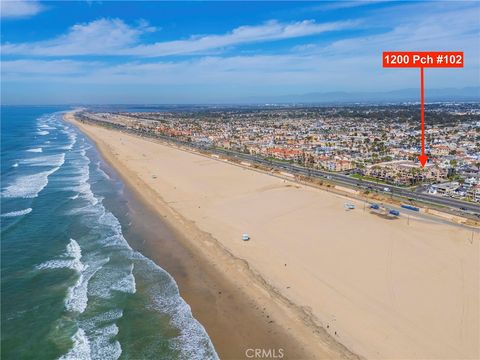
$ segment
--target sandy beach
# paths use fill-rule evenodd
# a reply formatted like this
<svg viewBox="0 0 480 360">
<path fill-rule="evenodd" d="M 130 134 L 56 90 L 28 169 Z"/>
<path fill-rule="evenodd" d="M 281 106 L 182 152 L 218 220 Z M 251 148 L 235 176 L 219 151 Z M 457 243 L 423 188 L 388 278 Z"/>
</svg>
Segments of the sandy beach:
<svg viewBox="0 0 480 360">
<path fill-rule="evenodd" d="M 158 253 L 162 250 L 152 233 L 152 241 L 143 248 L 171 274 L 187 272 L 177 279 L 182 295 L 191 306 L 195 316 L 206 328 L 221 358 L 244 358 L 247 348 L 285 348 L 285 358 L 308 358 L 333 359 L 362 357 L 376 359 L 478 359 L 479 353 L 479 233 L 464 227 L 416 219 L 387 220 L 363 210 L 363 203 L 351 199 L 358 207 L 353 211 L 344 211 L 345 197 L 252 170 L 131 135 L 74 121 L 72 114 L 66 114 L 66 120 L 72 121 L 95 142 L 104 157 L 119 173 L 125 181 L 152 210 L 151 217 L 160 216 L 181 241 L 181 245 L 169 244 L 182 247 L 183 263 L 191 268 L 175 269 L 175 260 L 164 266 Z M 245 243 L 240 237 L 247 231 L 252 239 Z"/>
</svg>

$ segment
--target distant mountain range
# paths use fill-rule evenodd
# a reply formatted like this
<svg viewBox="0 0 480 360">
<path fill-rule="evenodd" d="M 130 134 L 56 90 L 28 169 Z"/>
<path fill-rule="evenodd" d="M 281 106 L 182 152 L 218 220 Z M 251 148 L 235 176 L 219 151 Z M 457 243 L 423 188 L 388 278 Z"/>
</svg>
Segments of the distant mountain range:
<svg viewBox="0 0 480 360">
<path fill-rule="evenodd" d="M 392 91 L 380 92 L 315 92 L 311 93 L 268 97 L 260 96 L 245 99 L 245 102 L 252 103 L 332 103 L 388 103 L 411 102 L 419 102 L 420 98 L 419 89 L 411 88 Z M 480 87 L 466 87 L 463 88 L 426 89 L 425 96 L 425 102 L 480 102 Z"/>
</svg>

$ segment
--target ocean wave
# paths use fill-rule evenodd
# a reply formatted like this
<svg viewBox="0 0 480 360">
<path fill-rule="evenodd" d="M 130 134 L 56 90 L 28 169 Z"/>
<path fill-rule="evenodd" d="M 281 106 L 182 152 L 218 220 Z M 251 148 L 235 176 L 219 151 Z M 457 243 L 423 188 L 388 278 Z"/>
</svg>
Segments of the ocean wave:
<svg viewBox="0 0 480 360">
<path fill-rule="evenodd" d="M 68 291 L 67 297 L 65 301 L 65 308 L 69 311 L 83 313 L 88 305 L 88 283 L 91 278 L 96 272 L 102 268 L 102 266 L 110 261 L 110 258 L 106 258 L 96 262 L 88 264 L 85 268 L 81 273 L 75 285 L 69 288 Z"/>
<path fill-rule="evenodd" d="M 210 359 L 214 360 L 219 359 L 212 343 L 204 327 L 193 317 L 190 306 L 186 303 L 180 295 L 177 284 L 171 275 L 152 261 L 138 252 L 132 253 L 132 259 L 140 260 L 136 266 L 141 266 L 143 275 L 149 282 L 149 290 L 154 309 L 160 312 L 169 314 L 171 318 L 171 322 L 179 331 L 181 334 L 172 340 L 173 347 L 179 351 L 182 358 L 196 360 Z M 165 281 L 158 281 L 163 277 Z"/>
<path fill-rule="evenodd" d="M 109 180 L 112 178 L 102 169 L 101 169 L 100 165 L 100 161 L 97 162 L 97 166 L 96 168 L 99 173 L 104 177 Z"/>
<path fill-rule="evenodd" d="M 31 212 L 32 210 L 32 208 L 27 208 L 27 209 L 10 212 L 3 214 L 1 214 L 1 217 L 15 217 L 25 215 Z"/>
<path fill-rule="evenodd" d="M 107 326 L 96 330 L 97 333 L 95 337 L 92 341 L 92 358 L 96 359 L 109 360 L 117 360 L 121 356 L 122 350 L 120 343 L 117 340 L 113 341 L 111 340 L 118 335 L 119 329 L 116 324 L 112 324 Z"/>
<path fill-rule="evenodd" d="M 65 153 L 61 153 L 59 154 L 47 155 L 43 156 L 39 156 L 32 158 L 22 160 L 21 163 L 24 164 L 32 166 L 52 166 L 59 167 L 63 165 L 65 161 Z"/>
<path fill-rule="evenodd" d="M 136 285 L 135 278 L 133 274 L 133 272 L 134 264 L 131 264 L 130 270 L 129 274 L 122 278 L 112 286 L 112 290 L 133 294 L 136 293 Z"/>
<path fill-rule="evenodd" d="M 69 268 L 78 272 L 79 273 L 85 269 L 86 265 L 83 264 L 81 260 L 82 255 L 80 246 L 74 239 L 70 239 L 70 241 L 66 248 L 66 253 L 62 256 L 68 259 L 63 258 L 51 260 L 43 263 L 37 266 L 37 269 L 48 269 Z"/>
<path fill-rule="evenodd" d="M 19 163 L 17 162 L 13 164 L 12 167 L 15 168 L 19 166 Z"/>
<path fill-rule="evenodd" d="M 128 250 L 132 250 L 130 246 L 124 237 L 122 231 L 121 225 L 117 218 L 110 212 L 105 209 L 102 204 L 103 210 L 98 219 L 99 223 L 111 229 L 112 235 L 106 237 L 102 242 L 105 246 L 119 246 Z"/>
<path fill-rule="evenodd" d="M 79 328 L 76 333 L 72 336 L 73 345 L 72 349 L 66 354 L 60 357 L 59 360 L 90 360 L 91 358 L 90 344 L 88 339 L 83 329 Z"/>
<path fill-rule="evenodd" d="M 44 136 L 49 134 L 49 131 L 43 130 L 40 131 L 39 132 L 38 130 L 37 135 Z"/>
<path fill-rule="evenodd" d="M 55 130 L 56 128 L 51 126 L 47 124 L 41 124 L 40 123 L 39 128 L 47 130 Z"/>
<path fill-rule="evenodd" d="M 133 274 L 130 274 L 125 277 L 112 286 L 112 290 L 116 290 L 116 291 L 128 293 L 132 294 L 136 293 L 136 286 L 135 279 Z"/>
<path fill-rule="evenodd" d="M 64 147 L 69 150 L 72 149 L 75 144 L 77 140 L 77 134 L 74 132 L 69 132 L 67 135 L 69 139 L 70 143 L 69 144 Z"/>
<path fill-rule="evenodd" d="M 91 230 L 90 236 L 95 237 L 96 250 L 91 252 L 86 249 L 80 258 L 86 267 L 80 270 L 78 280 L 69 288 L 65 301 L 65 308 L 69 311 L 83 314 L 70 314 L 77 318 L 78 324 L 82 332 L 77 331 L 73 348 L 62 359 L 74 359 L 76 354 L 88 354 L 84 357 L 77 355 L 78 359 L 118 359 L 122 353 L 121 344 L 115 339 L 119 331 L 116 321 L 123 316 L 122 310 L 118 309 L 91 316 L 97 308 L 97 296 L 102 298 L 109 297 L 113 290 L 133 295 L 137 290 L 136 277 L 148 278 L 148 292 L 153 310 L 170 315 L 172 326 L 179 330 L 179 336 L 169 341 L 179 352 L 179 359 L 219 359 L 203 326 L 193 317 L 190 307 L 181 297 L 174 279 L 166 272 L 152 261 L 139 253 L 132 250 L 124 237 L 120 222 L 104 205 L 98 194 L 94 194 L 92 190 L 96 188 L 91 183 L 98 180 L 105 181 L 97 177 L 102 175 L 100 165 L 90 167 L 90 161 L 82 144 L 83 138 L 79 137 L 79 143 L 70 154 L 68 164 L 72 164 L 75 173 L 67 174 L 73 178 L 64 185 L 77 193 L 70 194 L 81 206 L 86 204 L 82 199 L 88 200 L 88 205 L 83 207 L 82 220 Z M 99 253 L 112 257 L 112 259 L 99 260 Z M 115 306 L 111 300 L 101 300 L 102 304 L 108 303 Z M 81 346 L 85 346 L 83 352 L 73 352 Z M 73 246 L 72 253 L 76 253 Z M 118 259 L 122 259 L 119 264 Z"/>
<path fill-rule="evenodd" d="M 38 147 L 40 148 L 35 148 L 27 149 L 26 152 L 30 152 L 41 153 L 43 151 L 42 148 Z"/>
<path fill-rule="evenodd" d="M 88 283 L 91 278 L 102 266 L 110 261 L 109 257 L 87 263 L 82 262 L 82 252 L 80 246 L 74 239 L 70 239 L 70 241 L 66 248 L 66 251 L 62 258 L 51 260 L 43 263 L 37 266 L 37 269 L 51 269 L 68 268 L 76 271 L 80 275 L 74 285 L 68 288 L 65 300 L 65 307 L 67 311 L 82 313 L 85 311 L 88 303 Z"/>
<path fill-rule="evenodd" d="M 88 319 L 82 320 L 81 325 L 90 336 L 90 341 L 91 359 L 111 360 L 115 360 L 119 358 L 122 352 L 121 345 L 117 340 L 113 340 L 117 335 L 119 331 L 118 326 L 114 322 L 123 316 L 123 311 L 120 309 L 112 309 Z"/>
<path fill-rule="evenodd" d="M 89 295 L 105 298 L 110 297 L 112 291 L 120 291 L 132 294 L 136 292 L 136 282 L 133 273 L 134 266 L 139 266 L 138 272 L 148 279 L 152 306 L 158 312 L 170 314 L 172 325 L 179 330 L 180 335 L 171 340 L 172 346 L 180 352 L 181 358 L 190 359 L 219 359 L 209 337 L 202 325 L 193 317 L 190 306 L 181 297 L 175 280 L 164 270 L 152 261 L 141 254 L 132 250 L 123 235 L 121 225 L 118 219 L 99 202 L 93 207 L 99 211 L 94 214 L 96 221 L 95 229 L 100 229 L 104 236 L 100 241 L 106 248 L 110 248 L 114 251 L 126 252 L 127 259 L 132 260 L 136 265 L 132 263 L 128 273 L 118 279 L 118 269 L 110 269 L 104 266 L 97 274 L 89 289 Z M 102 352 L 102 357 L 106 354 Z"/>
<path fill-rule="evenodd" d="M 66 255 L 74 259 L 75 263 L 79 265 L 78 267 L 74 267 L 79 271 L 83 270 L 84 267 L 81 261 L 82 254 L 81 249 L 78 243 L 78 242 L 73 239 L 69 239 L 71 240 L 67 246 Z"/>
<path fill-rule="evenodd" d="M 95 206 L 99 201 L 97 197 L 93 194 L 89 180 L 90 180 L 90 160 L 83 149 L 81 149 L 81 159 L 83 160 L 83 164 L 79 169 L 80 172 L 78 178 L 78 185 L 71 190 L 77 191 L 81 197 L 87 200 L 91 204 L 89 205 Z"/>
<path fill-rule="evenodd" d="M 70 130 L 69 128 L 64 129 L 66 130 L 61 130 L 62 133 L 66 135 L 67 135 L 68 138 L 70 142 L 71 143 L 67 146 L 73 146 L 74 142 L 75 144 L 77 139 L 77 134 L 74 130 Z"/>
<path fill-rule="evenodd" d="M 95 205 L 99 202 L 98 198 L 96 197 L 95 196 L 91 190 L 91 186 L 89 182 L 84 182 L 77 187 L 77 189 L 83 198 L 87 200 L 90 204 L 94 206 Z"/>
<path fill-rule="evenodd" d="M 37 197 L 40 192 L 47 186 L 48 182 L 48 177 L 55 172 L 61 167 L 59 166 L 50 170 L 41 172 L 35 174 L 19 176 L 13 182 L 13 183 L 5 187 L 1 194 L 4 198 L 33 198 Z"/>
<path fill-rule="evenodd" d="M 130 294 L 136 293 L 136 282 L 133 273 L 133 264 L 130 264 L 127 269 L 122 265 L 117 264 L 110 266 L 104 266 L 96 275 L 89 285 L 88 295 L 106 299 L 112 298 L 115 292 L 120 292 Z"/>
</svg>

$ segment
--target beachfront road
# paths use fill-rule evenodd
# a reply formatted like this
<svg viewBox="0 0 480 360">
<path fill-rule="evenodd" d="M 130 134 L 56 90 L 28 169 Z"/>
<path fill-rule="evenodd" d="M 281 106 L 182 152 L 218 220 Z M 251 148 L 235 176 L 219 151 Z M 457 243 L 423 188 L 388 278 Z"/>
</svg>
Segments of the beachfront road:
<svg viewBox="0 0 480 360">
<path fill-rule="evenodd" d="M 92 122 L 105 127 L 111 128 L 145 137 L 162 140 L 173 144 L 205 151 L 210 153 L 224 156 L 262 165 L 279 170 L 297 175 L 301 175 L 313 178 L 319 178 L 350 187 L 372 191 L 381 192 L 392 196 L 404 198 L 410 201 L 416 202 L 418 201 L 449 208 L 456 211 L 472 213 L 480 218 L 480 205 L 456 199 L 445 197 L 415 192 L 409 189 L 388 185 L 382 184 L 360 179 L 356 179 L 344 174 L 331 172 L 308 168 L 288 163 L 271 160 L 248 154 L 222 149 L 208 147 L 145 131 L 133 129 L 114 123 L 104 121 L 85 114 L 77 114 L 77 117 L 85 121 Z M 387 193 L 384 191 L 385 186 L 391 190 Z"/>
<path fill-rule="evenodd" d="M 417 193 L 411 190 L 390 185 L 380 184 L 374 182 L 353 178 L 347 175 L 338 173 L 334 173 L 315 169 L 311 169 L 291 164 L 268 160 L 251 155 L 216 149 L 213 152 L 255 163 L 258 163 L 284 171 L 289 173 L 301 175 L 309 177 L 327 179 L 334 182 L 351 187 L 363 189 L 367 189 L 371 191 L 384 192 L 384 188 L 389 187 L 391 196 L 402 197 L 409 200 L 427 202 L 435 205 L 444 206 L 457 210 L 465 211 L 469 211 L 480 215 L 480 205 L 463 201 L 456 199 L 420 193 Z"/>
</svg>

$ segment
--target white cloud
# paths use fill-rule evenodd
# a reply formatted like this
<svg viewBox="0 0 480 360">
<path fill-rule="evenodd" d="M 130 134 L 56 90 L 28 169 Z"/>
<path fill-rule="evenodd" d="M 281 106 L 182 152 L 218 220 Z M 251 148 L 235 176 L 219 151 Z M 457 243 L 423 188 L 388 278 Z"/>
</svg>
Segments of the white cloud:
<svg viewBox="0 0 480 360">
<path fill-rule="evenodd" d="M 372 29 L 382 28 L 388 25 L 390 29 L 388 31 L 376 32 L 370 35 L 356 36 L 341 39 L 326 45 L 322 44 L 315 45 L 311 43 L 306 46 L 298 46 L 292 49 L 295 53 L 301 53 L 306 56 L 315 56 L 319 55 L 330 58 L 332 62 L 344 58 L 370 57 L 372 64 L 372 69 L 381 65 L 381 55 L 383 51 L 465 51 L 465 70 L 457 70 L 457 73 L 469 74 L 474 79 L 480 78 L 480 22 L 480 7 L 474 3 L 465 2 L 457 5 L 439 3 L 417 4 L 410 4 L 383 9 L 373 13 L 364 22 L 370 24 Z M 465 78 L 467 83 L 473 83 L 469 79 Z M 442 69 L 442 71 L 450 73 L 450 70 Z M 448 87 L 449 83 L 445 83 L 443 87 Z M 389 70 L 394 72 L 398 70 Z"/>
<path fill-rule="evenodd" d="M 150 32 L 156 29 L 151 27 L 144 21 L 140 22 L 138 26 L 133 27 L 126 24 L 121 19 L 104 19 L 104 18 L 84 24 L 79 24 L 72 26 L 66 34 L 51 40 L 19 44 L 6 44 L 2 45 L 2 54 L 17 54 L 39 56 L 57 56 L 80 55 L 103 54 L 112 54 L 132 45 L 138 41 L 140 35 L 146 32 Z"/>
<path fill-rule="evenodd" d="M 65 35 L 48 41 L 27 44 L 7 45 L 13 53 L 22 53 L 40 56 L 63 56 L 66 60 L 31 59 L 2 61 L 2 84 L 9 83 L 9 89 L 17 87 L 18 97 L 33 83 L 59 92 L 67 86 L 73 92 L 82 90 L 85 94 L 104 95 L 107 102 L 115 102 L 118 96 L 141 102 L 186 99 L 191 102 L 200 102 L 208 96 L 214 101 L 259 95 L 281 95 L 313 92 L 346 91 L 385 91 L 418 86 L 418 72 L 413 69 L 382 69 L 381 54 L 383 50 L 465 50 L 465 69 L 428 69 L 426 76 L 428 89 L 454 87 L 477 86 L 480 73 L 479 6 L 473 3 L 451 4 L 438 3 L 420 4 L 415 3 L 388 8 L 373 12 L 361 22 L 362 32 L 328 43 L 315 44 L 316 37 L 294 47 L 291 51 L 282 51 L 267 55 L 258 47 L 257 53 L 239 53 L 235 56 L 226 56 L 233 52 L 222 53 L 223 48 L 243 44 L 319 34 L 324 31 L 350 27 L 357 23 L 337 23 L 321 24 L 306 20 L 290 23 L 269 22 L 255 26 L 242 26 L 224 34 L 194 36 L 182 40 L 159 42 L 141 45 L 141 37 L 146 32 L 154 30 L 145 22 L 135 26 L 128 25 L 117 19 L 101 19 L 90 23 L 73 26 Z M 134 59 L 111 62 L 103 59 L 97 62 L 67 60 L 73 54 L 139 55 Z M 150 59 L 171 54 L 196 54 L 194 57 Z M 216 56 L 211 56 L 213 50 L 217 50 Z"/>
<path fill-rule="evenodd" d="M 347 1 L 343 1 L 331 2 L 327 2 L 323 4 L 308 8 L 309 11 L 327 11 L 345 9 L 360 7 L 381 3 L 385 3 L 393 0 L 367 0 Z"/>
<path fill-rule="evenodd" d="M 123 54 L 138 55 L 149 57 L 172 55 L 189 54 L 230 46 L 250 43 L 295 38 L 318 34 L 330 31 L 337 31 L 355 26 L 356 22 L 347 21 L 343 22 L 335 22 L 319 24 L 312 20 L 305 20 L 292 23 L 281 23 L 277 21 L 270 21 L 261 25 L 253 26 L 243 26 L 236 28 L 227 34 L 217 35 L 194 36 L 186 40 L 181 40 L 165 42 L 159 42 L 154 44 L 138 46 L 134 48 L 125 50 Z"/>
<path fill-rule="evenodd" d="M 148 88 L 160 93 L 175 91 L 194 91 L 191 89 L 204 89 L 196 94 L 203 97 L 203 91 L 212 92 L 221 98 L 227 95 L 223 89 L 234 88 L 236 93 L 242 93 L 251 88 L 260 89 L 263 94 L 291 94 L 318 91 L 377 91 L 416 87 L 418 83 L 418 72 L 411 69 L 383 69 L 377 58 L 367 55 L 332 59 L 328 56 L 283 54 L 285 55 L 264 55 L 221 57 L 216 56 L 200 57 L 182 61 L 129 62 L 116 65 L 105 63 L 87 63 L 82 67 L 82 62 L 61 64 L 50 61 L 33 60 L 28 66 L 30 73 L 17 73 L 12 70 L 22 68 L 21 64 L 8 65 L 1 71 L 5 81 L 30 81 L 34 78 L 39 81 L 78 84 L 99 85 L 122 88 L 126 91 L 131 88 L 141 93 Z M 427 73 L 429 88 L 476 86 L 475 69 L 469 69 L 433 69 Z M 72 65 L 72 73 L 66 71 Z M 35 75 L 32 69 L 36 69 Z"/>
<path fill-rule="evenodd" d="M 10 18 L 27 17 L 35 15 L 45 9 L 38 1 L 32 0 L 14 0 L 16 1 L 8 0 L 2 0 L 0 3 L 0 14 L 1 18 Z"/>
<path fill-rule="evenodd" d="M 158 57 L 172 55 L 184 55 L 209 51 L 225 47 L 248 43 L 277 40 L 301 37 L 350 28 L 356 25 L 356 22 L 347 21 L 343 22 L 317 23 L 311 20 L 307 20 L 291 23 L 281 23 L 277 21 L 271 21 L 255 26 L 242 26 L 234 29 L 230 32 L 219 35 L 197 35 L 185 40 L 166 41 L 149 44 L 139 44 L 139 38 L 143 33 L 155 30 L 144 22 L 135 27 L 129 26 L 119 19 L 101 19 L 85 24 L 74 25 L 66 34 L 51 40 L 30 43 L 1 45 L 3 54 L 43 56 L 107 55 L 115 55 L 153 57 Z"/>
</svg>

